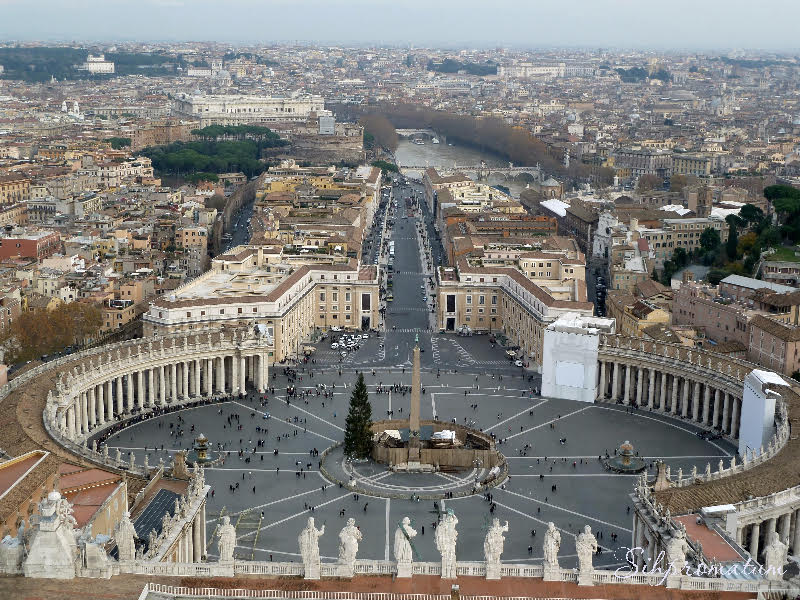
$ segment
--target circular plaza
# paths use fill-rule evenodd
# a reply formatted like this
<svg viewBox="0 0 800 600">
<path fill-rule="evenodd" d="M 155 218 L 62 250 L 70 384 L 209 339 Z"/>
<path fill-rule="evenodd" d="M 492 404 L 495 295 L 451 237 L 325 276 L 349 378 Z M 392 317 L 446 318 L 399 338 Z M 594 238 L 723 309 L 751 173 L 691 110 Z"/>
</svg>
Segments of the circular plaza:
<svg viewBox="0 0 800 600">
<path fill-rule="evenodd" d="M 650 410 L 615 404 L 595 404 L 542 398 L 528 379 L 519 375 L 425 368 L 422 373 L 421 420 L 432 419 L 472 427 L 492 436 L 505 458 L 508 474 L 501 485 L 473 494 L 475 482 L 486 477 L 486 469 L 479 466 L 448 472 L 414 473 L 395 472 L 374 462 L 349 462 L 341 452 L 346 413 L 357 369 L 310 364 L 296 372 L 291 381 L 279 366 L 273 369 L 265 394 L 252 390 L 236 398 L 175 411 L 129 426 L 105 440 L 112 454 L 119 449 L 123 462 L 131 452 L 140 464 L 146 453 L 149 464 L 170 463 L 179 450 L 191 450 L 194 438 L 204 433 L 213 452 L 222 452 L 226 459 L 205 469 L 205 480 L 212 487 L 207 499 L 208 558 L 212 561 L 216 550 L 210 536 L 224 515 L 236 526 L 236 557 L 244 560 L 283 561 L 299 560 L 296 537 L 309 515 L 331 530 L 319 539 L 322 561 L 336 561 L 338 541 L 335 534 L 352 517 L 364 535 L 359 554 L 362 558 L 391 559 L 391 539 L 402 517 L 410 517 L 419 534 L 414 543 L 421 561 L 436 561 L 438 554 L 432 539 L 440 511 L 452 508 L 460 520 L 458 559 L 475 562 L 482 559 L 482 542 L 492 518 L 510 522 L 503 563 L 535 564 L 542 560 L 542 536 L 550 520 L 563 532 L 562 558 L 565 567 L 575 566 L 574 538 L 588 523 L 603 547 L 594 564 L 606 567 L 624 563 L 624 551 L 614 551 L 629 544 L 632 534 L 632 492 L 638 476 L 610 472 L 603 461 L 628 439 L 653 477 L 658 459 L 685 473 L 729 460 L 735 449 L 727 440 L 703 440 L 695 424 Z M 410 403 L 411 369 L 403 367 L 364 371 L 374 419 L 403 418 Z M 286 390 L 292 384 L 298 393 L 287 400 Z"/>
</svg>

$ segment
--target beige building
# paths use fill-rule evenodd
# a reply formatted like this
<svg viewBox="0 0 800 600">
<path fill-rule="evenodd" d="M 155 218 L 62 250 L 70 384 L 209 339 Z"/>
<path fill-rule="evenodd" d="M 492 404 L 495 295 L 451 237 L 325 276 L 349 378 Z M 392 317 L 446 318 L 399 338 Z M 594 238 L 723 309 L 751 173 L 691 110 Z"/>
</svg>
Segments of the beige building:
<svg viewBox="0 0 800 600">
<path fill-rule="evenodd" d="M 547 281 L 547 259 L 537 257 L 533 271 L 534 257 L 525 258 L 530 273 L 536 273 L 536 280 L 529 279 L 517 266 L 472 267 L 464 258 L 458 262 L 458 268 L 439 268 L 438 275 L 437 321 L 440 331 L 470 331 L 500 333 L 507 337 L 509 344 L 519 346 L 524 360 L 541 366 L 544 329 L 561 315 L 570 312 L 591 316 L 593 312 L 593 304 L 587 301 L 583 265 L 572 265 L 570 260 L 554 255 L 550 260 L 552 267 L 551 278 Z M 556 280 L 556 263 L 560 274 L 568 276 Z M 538 276 L 541 261 L 543 277 Z"/>
<path fill-rule="evenodd" d="M 274 343 L 268 354 L 272 361 L 295 356 L 312 332 L 336 326 L 355 330 L 372 329 L 378 327 L 379 289 L 377 268 L 373 266 L 360 266 L 357 260 L 316 255 L 314 263 L 305 255 L 284 254 L 281 248 L 273 246 L 239 246 L 214 259 L 208 272 L 153 303 L 143 318 L 144 336 L 211 327 L 245 327 L 256 324 L 262 325 Z"/>
</svg>

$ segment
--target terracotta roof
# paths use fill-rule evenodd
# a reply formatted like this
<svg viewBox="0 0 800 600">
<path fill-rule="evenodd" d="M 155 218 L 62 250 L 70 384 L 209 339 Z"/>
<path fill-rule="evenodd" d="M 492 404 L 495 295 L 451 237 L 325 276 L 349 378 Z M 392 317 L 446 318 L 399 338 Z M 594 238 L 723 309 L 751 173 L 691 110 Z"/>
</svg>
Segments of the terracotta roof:
<svg viewBox="0 0 800 600">
<path fill-rule="evenodd" d="M 784 341 L 791 342 L 800 341 L 800 327 L 785 324 L 760 315 L 755 315 L 750 321 L 750 328 L 756 327 Z"/>
<path fill-rule="evenodd" d="M 800 484 L 800 438 L 791 435 L 785 446 L 772 458 L 759 465 L 737 474 L 708 482 L 698 483 L 686 487 L 672 488 L 655 493 L 655 498 L 676 515 L 699 511 L 702 507 L 741 502 L 751 497 L 767 496 Z M 791 431 L 800 431 L 800 397 L 797 392 L 800 388 L 794 387 L 780 387 L 779 392 L 787 406 Z"/>
<path fill-rule="evenodd" d="M 637 283 L 635 287 L 640 296 L 644 297 L 646 299 L 659 294 L 665 294 L 672 295 L 672 289 L 652 279 L 647 279 Z"/>
</svg>

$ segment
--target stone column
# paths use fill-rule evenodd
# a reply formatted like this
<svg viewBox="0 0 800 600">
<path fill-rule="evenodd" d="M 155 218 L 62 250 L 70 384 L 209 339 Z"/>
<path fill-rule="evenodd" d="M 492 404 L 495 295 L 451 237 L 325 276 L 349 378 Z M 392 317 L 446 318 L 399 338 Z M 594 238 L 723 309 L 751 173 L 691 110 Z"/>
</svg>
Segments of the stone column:
<svg viewBox="0 0 800 600">
<path fill-rule="evenodd" d="M 678 410 L 678 395 L 678 385 L 679 381 L 676 375 L 672 375 L 671 395 L 670 412 L 672 414 L 677 414 Z"/>
<path fill-rule="evenodd" d="M 729 432 L 730 424 L 730 416 L 729 412 L 730 408 L 730 394 L 726 392 L 721 392 L 724 394 L 724 398 L 722 418 L 722 429 L 725 433 Z"/>
<path fill-rule="evenodd" d="M 712 427 L 716 428 L 720 422 L 720 391 L 715 389 L 712 422 Z"/>
<path fill-rule="evenodd" d="M 165 368 L 163 364 L 158 367 L 159 379 L 159 399 L 162 406 L 166 404 L 166 383 Z"/>
<path fill-rule="evenodd" d="M 684 418 L 688 416 L 688 396 L 690 381 L 684 377 L 683 381 L 684 381 L 682 397 L 681 408 L 681 414 Z"/>
<path fill-rule="evenodd" d="M 631 373 L 631 368 L 630 364 L 625 366 L 626 374 L 625 379 L 623 400 L 623 404 L 627 405 L 630 404 L 630 395 Z"/>
<path fill-rule="evenodd" d="M 182 395 L 187 398 L 191 397 L 190 390 L 190 361 L 185 361 L 181 363 L 181 367 L 183 378 Z"/>
<path fill-rule="evenodd" d="M 611 386 L 611 400 L 616 401 L 618 393 L 619 385 L 619 362 L 615 361 L 613 364 L 613 372 Z"/>
<path fill-rule="evenodd" d="M 148 378 L 148 406 L 154 406 L 156 397 L 155 392 L 155 373 L 153 368 L 149 368 L 147 372 Z"/>
<path fill-rule="evenodd" d="M 635 542 L 634 546 L 640 548 L 644 548 L 645 532 L 645 525 L 643 522 L 639 522 L 639 524 L 636 530 L 636 535 Z M 637 564 L 640 570 L 643 568 L 644 562 L 644 552 L 638 552 L 637 555 Z"/>
<path fill-rule="evenodd" d="M 76 435 L 75 404 L 69 405 L 67 409 L 67 435 L 70 440 L 74 440 L 76 437 Z"/>
<path fill-rule="evenodd" d="M 204 385 L 205 385 L 205 391 L 207 396 L 211 396 L 213 393 L 212 381 L 212 377 L 213 359 L 204 359 L 205 361 L 206 373 Z"/>
<path fill-rule="evenodd" d="M 137 381 L 137 387 L 136 400 L 138 408 L 141 409 L 144 407 L 145 401 L 145 394 L 144 373 L 141 369 L 136 373 Z"/>
<path fill-rule="evenodd" d="M 737 398 L 733 398 L 733 410 L 730 436 L 738 440 L 739 436 L 739 420 L 740 416 L 741 400 Z"/>
<path fill-rule="evenodd" d="M 767 521 L 767 527 L 765 533 L 765 543 L 769 544 L 768 543 L 771 538 L 772 533 L 777 531 L 777 518 L 769 518 Z"/>
<path fill-rule="evenodd" d="M 780 538 L 782 542 L 788 545 L 790 544 L 790 532 L 791 520 L 792 512 L 782 514 L 779 520 L 779 530 Z"/>
<path fill-rule="evenodd" d="M 692 417 L 693 421 L 698 422 L 700 418 L 700 404 L 702 399 L 700 392 L 700 382 L 696 381 L 694 385 L 694 390 L 692 406 Z"/>
<path fill-rule="evenodd" d="M 707 424 L 709 422 L 710 402 L 710 386 L 706 383 L 704 386 L 704 392 L 703 415 L 703 424 Z"/>
<path fill-rule="evenodd" d="M 758 560 L 759 543 L 760 527 L 760 523 L 754 523 L 751 528 L 751 536 L 749 548 L 749 552 L 754 561 Z"/>
<path fill-rule="evenodd" d="M 654 405 L 655 397 L 654 399 L 655 389 L 655 370 L 651 367 L 648 371 L 648 387 L 649 385 L 648 394 L 648 400 L 647 404 L 648 408 L 652 409 Z"/>
<path fill-rule="evenodd" d="M 197 524 L 197 518 L 195 518 L 192 523 L 192 562 L 196 563 L 201 561 L 202 554 L 200 544 L 200 527 L 198 522 Z"/>
<path fill-rule="evenodd" d="M 225 369 L 225 359 L 224 355 L 217 358 L 217 364 L 218 384 L 217 389 L 220 393 L 224 394 L 226 390 Z"/>
<path fill-rule="evenodd" d="M 194 387 L 193 392 L 194 397 L 201 397 L 201 391 L 200 387 L 201 383 L 201 363 L 199 359 L 194 359 L 193 364 Z"/>
<path fill-rule="evenodd" d="M 265 358 L 263 354 L 253 355 L 253 362 L 255 377 L 255 384 L 260 393 L 264 393 L 266 385 L 265 383 L 265 378 L 263 368 L 262 369 Z"/>
<path fill-rule="evenodd" d="M 240 392 L 239 387 L 239 360 L 235 351 L 231 357 L 231 392 L 234 396 Z"/>
<path fill-rule="evenodd" d="M 645 371 L 643 368 L 637 366 L 636 370 L 637 374 L 636 393 L 636 402 L 637 406 L 641 407 L 643 402 L 642 396 L 643 394 L 643 382 Z"/>
<path fill-rule="evenodd" d="M 104 391 L 104 387 L 102 384 L 96 387 L 96 392 L 98 412 L 98 418 L 101 425 L 105 424 L 106 420 L 105 412 Z"/>
<path fill-rule="evenodd" d="M 131 412 L 134 407 L 134 386 L 133 373 L 129 373 L 125 376 L 127 381 L 127 394 L 126 411 Z"/>
<path fill-rule="evenodd" d="M 116 414 L 120 415 L 124 412 L 123 401 L 123 385 L 122 376 L 118 376 L 116 379 Z"/>
<path fill-rule="evenodd" d="M 94 387 L 90 387 L 88 391 L 89 405 L 89 421 L 90 427 L 94 427 L 97 423 L 97 407 Z"/>
<path fill-rule="evenodd" d="M 68 410 L 64 408 L 59 414 L 59 419 L 60 431 L 65 434 L 67 433 L 68 429 L 68 423 L 67 416 Z"/>
<path fill-rule="evenodd" d="M 177 384 L 177 366 L 175 362 L 170 364 L 170 401 L 174 403 L 178 401 Z"/>
<path fill-rule="evenodd" d="M 202 505 L 200 521 L 201 529 L 201 557 L 205 556 L 206 546 L 206 505 L 204 500 Z"/>
<path fill-rule="evenodd" d="M 88 408 L 88 401 L 87 397 L 85 393 L 80 393 L 78 399 L 79 404 L 80 408 L 81 424 L 81 433 L 84 435 L 88 434 L 89 429 Z"/>
<path fill-rule="evenodd" d="M 606 392 L 606 362 L 601 360 L 600 365 L 600 382 L 598 398 L 604 401 Z"/>
<path fill-rule="evenodd" d="M 105 394 L 106 404 L 106 411 L 108 416 L 108 420 L 113 421 L 115 417 L 113 397 L 113 380 L 109 380 L 102 384 L 106 386 Z"/>
<path fill-rule="evenodd" d="M 234 358 L 239 361 L 239 388 L 241 393 L 245 394 L 247 390 L 247 380 L 246 361 L 245 357 Z"/>
<path fill-rule="evenodd" d="M 800 556 L 800 509 L 794 510 L 794 516 L 795 526 L 794 530 L 792 550 L 792 554 L 796 556 Z"/>
<path fill-rule="evenodd" d="M 668 377 L 668 374 L 664 372 L 661 372 L 660 377 L 660 389 L 658 407 L 660 411 L 664 412 L 666 408 L 666 385 Z"/>
</svg>

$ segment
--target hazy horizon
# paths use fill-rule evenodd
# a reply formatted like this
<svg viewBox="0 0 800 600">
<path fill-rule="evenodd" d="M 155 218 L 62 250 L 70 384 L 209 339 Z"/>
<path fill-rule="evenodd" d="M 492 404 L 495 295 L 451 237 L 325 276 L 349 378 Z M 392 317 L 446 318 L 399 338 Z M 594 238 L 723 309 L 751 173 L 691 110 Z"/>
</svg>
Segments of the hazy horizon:
<svg viewBox="0 0 800 600">
<path fill-rule="evenodd" d="M 666 15 L 661 4 L 648 5 L 634 0 L 577 0 L 571 4 L 553 0 L 529 1 L 496 0 L 490 3 L 477 0 L 440 0 L 435 2 L 371 0 L 140 0 L 0 0 L 0 37 L 1 41 L 82 42 L 215 42 L 241 44 L 300 43 L 403 46 L 412 45 L 448 48 L 629 48 L 663 50 L 722 50 L 737 49 L 790 52 L 800 47 L 794 36 L 795 23 L 800 22 L 800 2 L 772 0 L 759 7 L 743 0 L 673 0 Z"/>
</svg>

